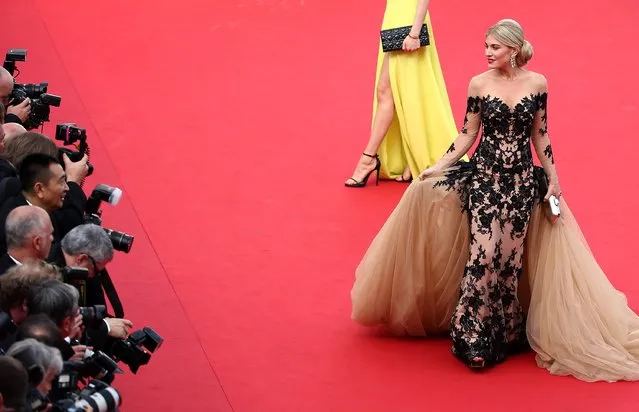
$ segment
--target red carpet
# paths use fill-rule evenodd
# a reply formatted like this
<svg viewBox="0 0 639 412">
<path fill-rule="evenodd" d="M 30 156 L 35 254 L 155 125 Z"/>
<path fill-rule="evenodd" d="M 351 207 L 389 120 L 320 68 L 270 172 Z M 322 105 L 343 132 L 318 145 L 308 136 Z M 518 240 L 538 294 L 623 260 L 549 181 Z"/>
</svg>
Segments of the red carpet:
<svg viewBox="0 0 639 412">
<path fill-rule="evenodd" d="M 351 322 L 349 294 L 355 266 L 406 187 L 388 182 L 359 191 L 342 188 L 368 137 L 378 31 L 385 1 L 264 0 L 96 2 L 27 0 L 6 5 L 0 46 L 29 48 L 28 62 L 21 64 L 22 82 L 50 81 L 50 91 L 64 97 L 44 131 L 52 132 L 56 121 L 75 121 L 87 127 L 96 171 L 87 186 L 103 182 L 124 187 L 126 200 L 115 208 L 105 207 L 105 225 L 136 235 L 131 255 L 118 254 L 112 270 L 129 316 L 138 326 L 151 325 L 167 339 L 164 346 L 136 377 L 129 373 L 115 382 L 125 398 L 123 410 L 302 411 L 457 411 L 461 410 L 634 411 L 639 398 L 636 384 L 586 384 L 571 378 L 554 377 L 535 366 L 533 355 L 520 356 L 485 374 L 472 374 L 450 355 L 448 342 L 380 338 Z M 639 87 L 634 80 L 636 61 L 631 42 L 639 36 L 637 6 L 630 0 L 610 2 L 505 1 L 493 4 L 435 0 L 431 7 L 435 34 L 456 119 L 462 120 L 468 79 L 484 69 L 483 36 L 486 27 L 503 17 L 519 19 L 537 52 L 529 68 L 543 72 L 550 82 L 549 122 L 563 190 L 605 272 L 639 310 L 639 283 L 634 263 L 639 202 L 632 163 L 639 144 L 634 135 Z"/>
</svg>

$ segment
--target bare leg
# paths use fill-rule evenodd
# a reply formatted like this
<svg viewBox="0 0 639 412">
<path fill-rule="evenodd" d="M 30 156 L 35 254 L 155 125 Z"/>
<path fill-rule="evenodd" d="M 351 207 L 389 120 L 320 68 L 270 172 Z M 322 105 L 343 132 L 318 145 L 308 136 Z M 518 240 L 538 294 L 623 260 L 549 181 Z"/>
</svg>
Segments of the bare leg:
<svg viewBox="0 0 639 412">
<path fill-rule="evenodd" d="M 391 124 L 394 114 L 394 104 L 389 75 L 389 66 L 388 55 L 385 55 L 376 91 L 377 95 L 377 108 L 370 137 L 364 152 L 370 155 L 375 155 Z M 360 182 L 376 165 L 376 159 L 362 155 L 351 179 L 347 179 L 346 184 L 354 184 L 353 180 Z"/>
<path fill-rule="evenodd" d="M 402 176 L 396 178 L 395 180 L 399 182 L 407 182 L 411 180 L 412 178 L 410 167 L 407 165 L 402 175 Z"/>
</svg>

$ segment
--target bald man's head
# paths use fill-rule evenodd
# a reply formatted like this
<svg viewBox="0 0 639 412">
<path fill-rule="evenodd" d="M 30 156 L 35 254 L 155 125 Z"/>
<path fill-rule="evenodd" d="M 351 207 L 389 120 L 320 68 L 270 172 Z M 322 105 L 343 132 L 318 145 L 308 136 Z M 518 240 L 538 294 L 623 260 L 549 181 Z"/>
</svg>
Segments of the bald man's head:
<svg viewBox="0 0 639 412">
<path fill-rule="evenodd" d="M 37 206 L 27 206 L 20 206 L 12 210 L 8 215 L 5 226 L 5 233 L 7 249 L 10 254 L 17 253 L 21 257 L 27 257 L 35 259 L 45 259 L 49 254 L 53 237 L 53 228 L 51 220 L 48 213 L 43 209 Z M 18 253 L 21 251 L 25 253 Z"/>
<path fill-rule="evenodd" d="M 14 85 L 14 80 L 12 76 L 4 67 L 0 67 L 0 100 L 4 106 L 7 106 L 10 100 L 10 97 L 13 91 Z"/>
<path fill-rule="evenodd" d="M 18 123 L 6 123 L 1 126 L 4 130 L 4 134 L 5 142 L 9 139 L 13 137 L 17 136 L 21 134 L 27 133 L 27 131 L 23 126 Z"/>
</svg>

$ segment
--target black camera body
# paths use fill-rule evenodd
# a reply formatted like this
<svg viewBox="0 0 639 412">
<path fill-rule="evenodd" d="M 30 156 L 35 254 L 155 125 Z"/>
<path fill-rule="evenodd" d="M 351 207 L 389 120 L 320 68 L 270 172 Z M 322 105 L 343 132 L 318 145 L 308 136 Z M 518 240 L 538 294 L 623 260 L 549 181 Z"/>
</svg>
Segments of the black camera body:
<svg viewBox="0 0 639 412">
<path fill-rule="evenodd" d="M 61 102 L 61 97 L 53 94 L 46 93 L 47 87 L 46 82 L 40 85 L 32 84 L 21 84 L 15 83 L 11 98 L 11 105 L 15 106 L 23 102 L 25 99 L 30 98 L 30 102 L 31 112 L 28 118 L 23 122 L 23 126 L 28 130 L 39 128 L 45 122 L 49 122 L 50 108 L 52 106 L 59 107 Z M 44 92 L 40 91 L 44 88 Z"/>
<path fill-rule="evenodd" d="M 152 354 L 163 344 L 163 339 L 159 334 L 149 327 L 145 327 L 141 330 L 135 331 L 126 339 L 115 342 L 110 351 L 113 359 L 125 363 L 133 374 L 137 374 L 137 372 L 141 366 L 148 364 Z"/>
<path fill-rule="evenodd" d="M 56 125 L 55 139 L 62 142 L 66 146 L 70 146 L 74 145 L 77 150 L 72 150 L 65 147 L 58 148 L 58 153 L 59 161 L 64 165 L 63 155 L 66 154 L 69 159 L 74 163 L 79 161 L 83 158 L 85 154 L 90 155 L 90 150 L 87 141 L 86 129 L 77 127 L 76 123 L 64 123 Z M 88 171 L 86 176 L 90 176 L 94 170 L 93 164 L 87 162 Z"/>
<path fill-rule="evenodd" d="M 106 383 L 111 384 L 115 378 L 114 374 L 122 374 L 122 371 L 119 367 L 116 361 L 103 352 L 99 351 L 94 352 L 88 349 L 87 348 L 84 360 L 81 362 L 74 362 L 74 369 L 80 379 L 97 379 Z"/>
<path fill-rule="evenodd" d="M 86 302 L 87 290 L 88 270 L 87 268 L 75 267 L 70 267 L 66 266 L 61 269 L 62 276 L 64 282 L 73 286 L 78 290 L 79 294 L 79 305 L 85 306 Z"/>
<path fill-rule="evenodd" d="M 40 127 L 43 123 L 49 121 L 50 110 L 50 106 L 59 107 L 61 103 L 61 97 L 48 93 L 48 83 L 44 82 L 38 84 L 24 84 L 14 83 L 13 91 L 10 97 L 11 99 L 10 105 L 18 105 L 28 98 L 31 100 L 30 104 L 31 112 L 28 118 L 23 122 L 23 126 L 29 130 Z M 27 49 L 12 49 L 7 52 L 3 66 L 13 77 L 16 70 L 16 62 L 20 61 L 22 62 L 26 61 Z"/>
</svg>

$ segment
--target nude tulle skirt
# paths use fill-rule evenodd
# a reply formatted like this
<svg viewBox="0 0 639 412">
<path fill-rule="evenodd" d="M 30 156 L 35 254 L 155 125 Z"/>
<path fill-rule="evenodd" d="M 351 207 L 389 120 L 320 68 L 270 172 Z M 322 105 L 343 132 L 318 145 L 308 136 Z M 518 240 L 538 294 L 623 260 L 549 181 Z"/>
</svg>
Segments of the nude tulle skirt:
<svg viewBox="0 0 639 412">
<path fill-rule="evenodd" d="M 628 306 L 625 296 L 614 288 L 596 261 L 566 201 L 561 199 L 562 216 L 553 224 L 546 217 L 542 202 L 536 205 L 532 213 L 525 244 L 524 273 L 519 283 L 518 294 L 522 305 L 527 312 L 527 336 L 538 365 L 557 375 L 570 375 L 585 381 L 639 380 L 639 318 Z M 455 166 L 444 173 L 459 179 L 459 190 L 447 190 L 436 185 L 444 176 L 437 176 L 411 184 L 395 209 L 373 241 L 356 271 L 356 279 L 351 292 L 353 320 L 365 326 L 383 325 L 395 335 L 426 336 L 448 333 L 453 311 L 458 302 L 461 281 L 469 252 L 470 230 L 468 214 L 464 211 L 465 181 L 472 172 L 466 167 Z"/>
</svg>

